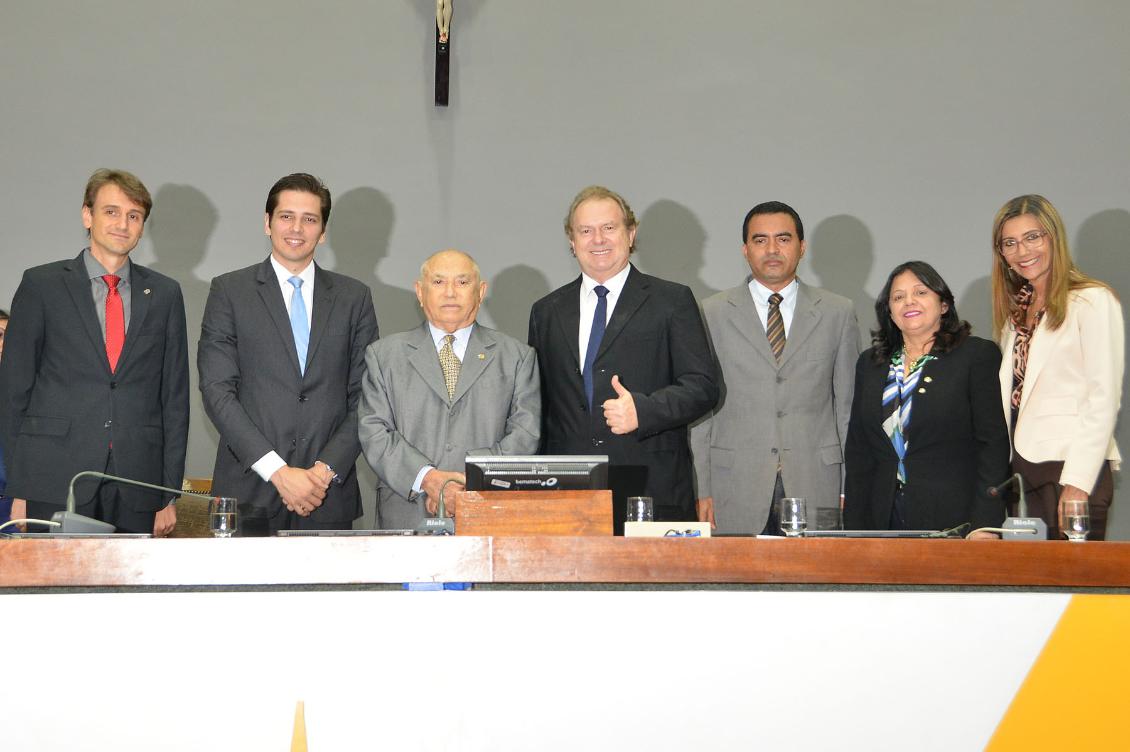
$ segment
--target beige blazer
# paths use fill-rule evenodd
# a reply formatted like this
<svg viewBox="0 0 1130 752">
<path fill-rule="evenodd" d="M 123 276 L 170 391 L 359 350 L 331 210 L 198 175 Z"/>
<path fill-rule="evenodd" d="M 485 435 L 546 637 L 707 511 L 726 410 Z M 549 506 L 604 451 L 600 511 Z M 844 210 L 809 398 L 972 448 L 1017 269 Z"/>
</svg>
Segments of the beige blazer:
<svg viewBox="0 0 1130 752">
<path fill-rule="evenodd" d="M 1121 458 L 1113 436 L 1120 405 L 1124 364 L 1124 328 L 1121 304 L 1107 288 L 1091 287 L 1070 292 L 1065 322 L 1053 332 L 1042 319 L 1031 341 L 1022 396 L 1012 438 L 1013 450 L 1031 462 L 1065 461 L 1059 482 L 1091 492 L 1103 462 L 1112 459 L 1116 470 Z M 1006 417 L 1010 412 L 1015 331 L 1009 324 L 1002 334 L 1001 394 Z"/>
</svg>

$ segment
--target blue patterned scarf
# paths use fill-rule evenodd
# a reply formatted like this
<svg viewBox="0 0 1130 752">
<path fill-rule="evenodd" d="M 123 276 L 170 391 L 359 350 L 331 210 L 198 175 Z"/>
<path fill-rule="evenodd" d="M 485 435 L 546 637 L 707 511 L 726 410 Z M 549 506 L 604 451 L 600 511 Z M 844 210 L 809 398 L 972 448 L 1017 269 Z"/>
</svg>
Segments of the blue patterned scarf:
<svg viewBox="0 0 1130 752">
<path fill-rule="evenodd" d="M 897 480 L 905 485 L 907 481 L 904 461 L 908 447 L 906 436 L 910 421 L 913 402 L 913 395 L 921 377 L 923 366 L 936 357 L 928 354 L 922 356 L 915 361 L 909 374 L 905 374 L 903 366 L 905 351 L 903 347 L 892 358 L 887 379 L 882 398 L 882 404 L 887 417 L 883 422 L 883 430 L 889 438 L 898 457 Z"/>
</svg>

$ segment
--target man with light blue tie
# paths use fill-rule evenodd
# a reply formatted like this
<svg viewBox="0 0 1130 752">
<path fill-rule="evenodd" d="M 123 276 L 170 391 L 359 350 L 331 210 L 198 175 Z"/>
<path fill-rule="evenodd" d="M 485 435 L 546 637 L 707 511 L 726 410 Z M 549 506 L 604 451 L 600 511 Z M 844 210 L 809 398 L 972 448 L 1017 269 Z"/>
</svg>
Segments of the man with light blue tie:
<svg viewBox="0 0 1130 752">
<path fill-rule="evenodd" d="M 197 361 L 205 409 L 220 434 L 212 492 L 246 501 L 265 510 L 271 533 L 281 529 L 346 529 L 362 514 L 355 467 L 360 448 L 357 436 L 356 407 L 360 394 L 366 348 L 379 334 L 369 288 L 359 281 L 321 268 L 313 260 L 316 247 L 324 241 L 331 205 L 330 192 L 317 177 L 299 172 L 278 180 L 268 193 L 264 225 L 272 250 L 266 261 L 214 278 L 204 314 Z"/>
</svg>

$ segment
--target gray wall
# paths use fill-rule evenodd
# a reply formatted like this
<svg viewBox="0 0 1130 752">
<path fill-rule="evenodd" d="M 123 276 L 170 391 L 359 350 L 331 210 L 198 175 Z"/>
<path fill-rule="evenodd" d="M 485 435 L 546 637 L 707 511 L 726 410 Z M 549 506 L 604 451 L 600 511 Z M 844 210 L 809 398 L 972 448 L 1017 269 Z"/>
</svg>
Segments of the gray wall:
<svg viewBox="0 0 1130 752">
<path fill-rule="evenodd" d="M 587 183 L 603 182 L 626 194 L 642 219 L 637 262 L 644 270 L 688 283 L 700 296 L 735 284 L 746 271 L 739 253 L 740 219 L 751 204 L 774 197 L 794 204 L 808 223 L 810 244 L 802 277 L 855 298 L 862 319 L 872 321 L 871 302 L 891 266 L 912 256 L 932 261 L 955 289 L 962 315 L 988 334 L 989 226 L 996 210 L 1009 196 L 1032 191 L 1047 194 L 1064 214 L 1082 267 L 1130 294 L 1130 273 L 1122 256 L 1130 233 L 1130 49 L 1121 37 L 1130 23 L 1130 6 L 1122 2 L 760 2 L 455 0 L 451 107 L 432 106 L 433 4 L 430 0 L 305 2 L 80 2 L 9 0 L 0 34 L 4 226 L 0 306 L 9 301 L 25 266 L 76 254 L 84 242 L 79 216 L 82 185 L 93 168 L 118 165 L 137 172 L 156 194 L 156 208 L 135 258 L 179 279 L 187 296 L 190 333 L 197 331 L 210 277 L 265 257 L 261 209 L 269 184 L 288 171 L 307 170 L 324 177 L 337 199 L 321 263 L 370 283 L 383 332 L 407 329 L 419 320 L 410 285 L 424 255 L 452 244 L 475 254 L 492 286 L 482 320 L 523 338 L 529 302 L 576 274 L 560 226 L 572 193 Z M 188 473 L 210 475 L 216 435 L 195 400 Z M 1116 510 L 1113 533 L 1130 538 L 1130 511 Z"/>
</svg>

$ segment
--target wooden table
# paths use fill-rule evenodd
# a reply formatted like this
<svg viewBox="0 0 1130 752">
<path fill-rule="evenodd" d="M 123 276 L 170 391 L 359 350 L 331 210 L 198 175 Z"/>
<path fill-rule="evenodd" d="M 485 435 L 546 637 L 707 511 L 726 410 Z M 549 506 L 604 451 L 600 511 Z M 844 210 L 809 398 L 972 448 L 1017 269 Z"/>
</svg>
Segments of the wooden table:
<svg viewBox="0 0 1130 752">
<path fill-rule="evenodd" d="M 287 539 L 13 539 L 0 541 L 0 588 L 73 587 L 77 588 L 352 585 L 413 582 L 536 583 L 802 584 L 914 586 L 983 586 L 1041 588 L 1130 588 L 1130 543 L 1004 542 L 945 540 L 802 540 L 523 537 L 327 537 Z"/>
</svg>

